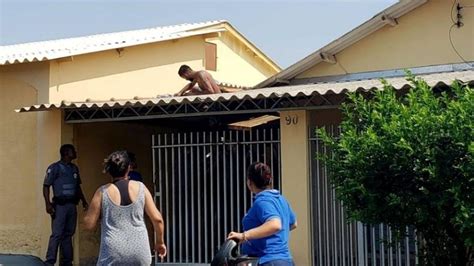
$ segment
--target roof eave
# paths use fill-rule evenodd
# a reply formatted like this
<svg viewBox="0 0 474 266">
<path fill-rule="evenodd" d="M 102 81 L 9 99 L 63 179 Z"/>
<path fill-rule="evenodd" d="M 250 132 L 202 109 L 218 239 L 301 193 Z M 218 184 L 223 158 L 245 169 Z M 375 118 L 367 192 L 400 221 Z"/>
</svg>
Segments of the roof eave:
<svg viewBox="0 0 474 266">
<path fill-rule="evenodd" d="M 27 63 L 56 60 L 57 59 L 70 56 L 75 56 L 98 52 L 102 52 L 119 48 L 123 48 L 146 44 L 155 43 L 179 39 L 201 35 L 204 35 L 210 33 L 225 31 L 227 29 L 215 27 L 229 22 L 222 20 L 214 21 L 204 22 L 209 24 L 179 32 L 171 33 L 167 38 L 155 39 L 157 38 L 152 38 L 135 42 L 122 43 L 118 43 L 98 48 L 92 47 L 89 49 L 85 49 L 79 52 L 75 52 L 75 49 L 67 48 L 62 49 L 61 53 L 56 52 L 54 55 L 35 55 L 25 56 L 20 59 L 14 56 L 10 57 L 6 56 L 2 57 L 0 53 L 0 65 L 6 65 Z M 101 36 L 105 36 L 110 34 L 114 34 L 138 31 L 141 30 L 130 30 L 132 31 L 106 33 L 102 34 L 94 34 L 94 35 L 66 38 L 56 40 L 35 42 L 21 44 L 17 44 L 14 46 L 29 44 L 39 44 L 54 41 L 60 41 L 84 38 L 86 37 Z M 144 31 L 148 29 L 140 29 Z"/>
</svg>

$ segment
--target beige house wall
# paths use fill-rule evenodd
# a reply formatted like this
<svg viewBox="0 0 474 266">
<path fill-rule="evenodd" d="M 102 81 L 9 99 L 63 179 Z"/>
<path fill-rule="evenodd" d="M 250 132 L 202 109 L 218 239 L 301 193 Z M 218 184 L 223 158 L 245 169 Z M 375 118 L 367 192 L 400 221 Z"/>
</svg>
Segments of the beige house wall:
<svg viewBox="0 0 474 266">
<path fill-rule="evenodd" d="M 20 117 L 13 111 L 16 104 L 29 105 L 36 103 L 37 93 L 36 89 L 27 83 L 7 77 L 2 73 L 0 77 L 0 165 L 1 172 L 0 201 L 0 253 L 15 252 L 22 252 L 37 255 L 40 251 L 40 234 L 38 234 L 39 222 L 37 215 L 39 206 L 37 201 L 40 197 L 42 179 L 37 174 L 36 156 L 38 151 L 36 134 L 37 128 L 36 114 L 30 114 Z"/>
<path fill-rule="evenodd" d="M 0 171 L 6 174 L 1 178 L 2 184 L 0 188 L 0 213 L 9 215 L 0 215 L 0 253 L 16 253 L 31 254 L 44 258 L 50 234 L 50 217 L 46 214 L 42 192 L 42 185 L 45 171 L 49 165 L 59 159 L 59 147 L 65 143 L 74 143 L 78 149 L 79 157 L 77 162 L 82 172 L 86 197 L 90 199 L 96 188 L 108 180 L 101 172 L 101 163 L 107 154 L 116 149 L 129 149 L 135 152 L 140 161 L 140 170 L 146 178 L 148 187 L 152 190 L 150 145 L 152 129 L 135 124 L 119 123 L 108 123 L 76 125 L 64 124 L 61 111 L 55 111 L 17 114 L 13 111 L 20 107 L 43 103 L 58 103 L 62 101 L 108 100 L 112 97 L 116 99 L 130 99 L 136 97 L 155 97 L 160 94 L 175 93 L 188 83 L 176 74 L 180 64 L 187 64 L 196 69 L 204 69 L 204 42 L 209 41 L 217 43 L 218 59 L 218 70 L 212 73 L 219 81 L 251 86 L 275 73 L 274 69 L 244 49 L 237 39 L 225 34 L 210 34 L 151 44 L 129 47 L 119 51 L 113 50 L 42 62 L 28 63 L 0 66 L 0 120 L 3 125 L 0 129 Z M 97 255 L 98 247 L 97 233 L 93 234 L 82 231 L 79 226 L 74 239 L 75 247 L 75 261 L 86 262 Z M 83 217 L 80 210 L 79 220 Z M 12 203 L 17 204 L 12 209 Z"/>
<path fill-rule="evenodd" d="M 54 113 L 48 114 L 29 113 L 20 116 L 13 111 L 20 106 L 26 106 L 36 104 L 39 100 L 48 98 L 48 92 L 49 74 L 48 63 L 31 63 L 33 64 L 5 66 L 0 67 L 0 120 L 3 124 L 0 128 L 0 171 L 5 174 L 1 177 L 2 185 L 0 189 L 0 213 L 5 214 L 0 216 L 0 253 L 22 253 L 40 256 L 45 252 L 44 243 L 49 236 L 44 236 L 50 227 L 49 220 L 46 214 L 42 192 L 45 164 L 42 160 L 50 158 L 49 154 L 54 154 L 54 159 L 58 157 L 49 144 L 54 141 L 55 126 L 48 117 L 54 116 Z"/>
<path fill-rule="evenodd" d="M 341 114 L 339 110 L 333 109 L 324 110 L 306 111 L 304 110 L 280 112 L 281 141 L 282 190 L 284 195 L 290 203 L 297 216 L 298 227 L 290 235 L 290 248 L 296 265 L 312 265 L 312 228 L 311 230 L 312 219 L 310 210 L 312 206 L 311 199 L 311 184 L 310 179 L 315 177 L 310 174 L 310 165 L 315 158 L 317 154 L 310 154 L 309 147 L 309 129 L 318 126 L 338 125 L 341 120 Z"/>
<path fill-rule="evenodd" d="M 132 99 L 136 97 L 154 97 L 158 95 L 176 92 L 186 84 L 185 80 L 180 79 L 177 73 L 180 64 L 186 64 L 196 68 L 202 68 L 202 62 L 204 55 L 204 42 L 200 36 L 176 40 L 124 48 L 121 52 L 114 50 L 76 56 L 69 60 L 56 60 L 51 63 L 51 78 L 49 102 L 58 103 L 64 100 L 69 101 L 101 100 L 120 99 Z"/>
<path fill-rule="evenodd" d="M 69 143 L 74 143 L 71 127 L 63 123 L 63 117 L 61 111 L 57 110 L 54 111 L 37 113 L 38 126 L 37 133 L 37 143 L 38 151 L 36 157 L 37 171 L 37 180 L 39 181 L 34 189 L 39 192 L 39 196 L 35 204 L 39 207 L 35 217 L 39 220 L 38 232 L 41 236 L 40 249 L 39 257 L 44 258 L 51 233 L 51 219 L 45 210 L 44 200 L 42 194 L 42 187 L 44 176 L 49 165 L 59 160 L 60 158 L 59 149 L 62 144 Z"/>
<path fill-rule="evenodd" d="M 250 87 L 255 85 L 272 75 L 277 73 L 276 71 L 248 48 L 233 35 L 227 32 L 222 32 L 218 38 L 210 38 L 205 41 L 217 44 L 217 71 L 210 71 L 210 72 L 216 80 L 233 84 Z"/>
<path fill-rule="evenodd" d="M 42 187 L 45 171 L 50 164 L 59 159 L 59 148 L 62 143 L 73 143 L 72 127 L 64 125 L 60 111 L 19 114 L 14 111 L 17 107 L 34 105 L 40 102 L 47 102 L 49 97 L 49 62 L 36 63 L 0 66 L 0 120 L 3 124 L 0 128 L 0 171 L 6 174 L 1 178 L 2 184 L 0 188 L 0 213 L 8 215 L 0 215 L 0 253 L 18 253 L 35 255 L 41 257 L 45 255 L 50 233 L 50 219 L 45 210 L 42 192 Z M 12 204 L 16 205 L 12 209 Z"/>
<path fill-rule="evenodd" d="M 432 0 L 398 19 L 398 25 L 394 27 L 387 25 L 370 35 L 364 38 L 336 55 L 338 63 L 334 64 L 323 62 L 300 74 L 296 78 L 306 78 L 372 71 L 386 70 L 455 63 L 462 63 L 462 61 L 451 46 L 448 34 L 450 28 L 453 23 L 450 16 L 453 1 L 439 0 Z M 470 8 L 462 9 L 464 26 L 460 28 L 455 27 L 452 31 L 452 41 L 459 53 L 468 61 L 474 61 L 474 9 Z M 472 0 L 459 0 L 460 5 L 472 5 Z M 452 17 L 456 17 L 454 11 Z"/>
<path fill-rule="evenodd" d="M 307 111 L 302 110 L 296 111 L 285 111 L 280 113 L 281 147 L 282 189 L 283 195 L 287 198 L 297 217 L 298 228 L 293 230 L 290 235 L 290 248 L 296 265 L 311 265 L 311 244 L 310 213 L 310 196 L 308 154 L 308 121 Z M 291 122 L 287 124 L 288 118 Z"/>
<path fill-rule="evenodd" d="M 17 82 L 22 83 L 35 89 L 37 92 L 38 99 L 33 103 L 36 104 L 42 102 L 47 102 L 49 97 L 49 90 L 48 92 L 49 84 L 49 62 L 34 62 L 36 63 L 22 64 L 16 64 L 12 65 L 0 66 L 0 93 L 4 93 L 3 90 L 8 90 L 11 85 L 4 80 L 8 80 Z M 15 109 L 22 106 L 19 105 L 14 108 Z"/>
<path fill-rule="evenodd" d="M 276 72 L 267 65 L 258 57 L 251 55 L 239 41 L 226 32 L 215 37 L 211 35 L 198 36 L 125 48 L 121 51 L 113 50 L 83 55 L 52 61 L 50 67 L 51 78 L 49 102 L 56 103 L 63 101 L 74 101 L 122 99 L 132 99 L 136 97 L 146 97 L 150 98 L 165 94 L 174 94 L 188 83 L 177 75 L 177 71 L 182 64 L 186 64 L 196 70 L 204 69 L 205 50 L 204 45 L 206 41 L 215 43 L 217 47 L 217 71 L 210 71 L 214 78 L 221 82 L 234 83 L 238 85 L 253 86 Z"/>
</svg>

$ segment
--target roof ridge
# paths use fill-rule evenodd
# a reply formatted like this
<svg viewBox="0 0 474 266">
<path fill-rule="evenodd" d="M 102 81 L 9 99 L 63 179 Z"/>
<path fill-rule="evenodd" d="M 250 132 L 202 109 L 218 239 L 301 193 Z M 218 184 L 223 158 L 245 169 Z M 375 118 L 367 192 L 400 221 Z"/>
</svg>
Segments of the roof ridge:
<svg viewBox="0 0 474 266">
<path fill-rule="evenodd" d="M 210 21 L 191 23 L 186 23 L 125 31 L 105 33 L 59 39 L 0 46 L 0 65 L 49 60 L 53 60 L 58 58 L 108 50 L 125 47 L 144 44 L 176 39 L 197 35 L 205 33 L 199 30 L 204 30 L 208 28 L 210 32 L 216 32 L 221 30 L 217 26 L 223 23 L 229 23 L 225 20 L 212 20 Z"/>
<path fill-rule="evenodd" d="M 12 47 L 25 45 L 40 44 L 52 42 L 65 41 L 79 39 L 84 38 L 104 36 L 111 35 L 116 35 L 144 31 L 161 29 L 174 28 L 185 26 L 199 26 L 197 25 L 210 26 L 216 24 L 228 22 L 227 20 L 210 20 L 208 21 L 197 22 L 191 23 L 187 23 L 189 22 L 184 23 L 168 25 L 159 26 L 144 28 L 128 30 L 111 32 L 98 33 L 86 35 L 77 36 L 73 37 L 69 37 L 54 39 L 39 41 L 35 41 L 5 45 L 0 45 L 1 48 L 8 48 Z"/>
</svg>

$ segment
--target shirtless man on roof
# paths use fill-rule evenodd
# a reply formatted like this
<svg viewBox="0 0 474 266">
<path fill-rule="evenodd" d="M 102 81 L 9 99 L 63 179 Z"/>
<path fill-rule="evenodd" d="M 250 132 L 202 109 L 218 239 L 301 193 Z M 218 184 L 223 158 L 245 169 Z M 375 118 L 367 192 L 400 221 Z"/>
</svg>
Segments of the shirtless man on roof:
<svg viewBox="0 0 474 266">
<path fill-rule="evenodd" d="M 222 91 L 219 86 L 213 78 L 208 72 L 203 70 L 199 71 L 193 71 L 190 67 L 186 65 L 182 65 L 179 69 L 178 73 L 180 77 L 191 82 L 185 86 L 182 90 L 175 94 L 175 96 L 193 95 L 212 94 L 221 93 Z M 197 86 L 195 86 L 197 82 Z"/>
</svg>

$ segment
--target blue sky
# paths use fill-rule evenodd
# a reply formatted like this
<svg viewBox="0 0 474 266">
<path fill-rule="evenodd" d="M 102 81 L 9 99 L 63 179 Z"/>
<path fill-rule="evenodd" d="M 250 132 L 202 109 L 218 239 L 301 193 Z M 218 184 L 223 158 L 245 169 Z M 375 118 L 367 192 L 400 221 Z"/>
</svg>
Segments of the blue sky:
<svg viewBox="0 0 474 266">
<path fill-rule="evenodd" d="M 228 20 L 232 24 L 251 41 L 284 68 L 294 63 L 370 18 L 385 8 L 397 2 L 396 0 L 354 0 L 350 1 L 328 0 L 232 0 L 157 0 L 119 1 L 105 0 L 0 0 L 0 45 L 29 42 L 137 29 L 167 25 L 222 19 Z"/>
</svg>

